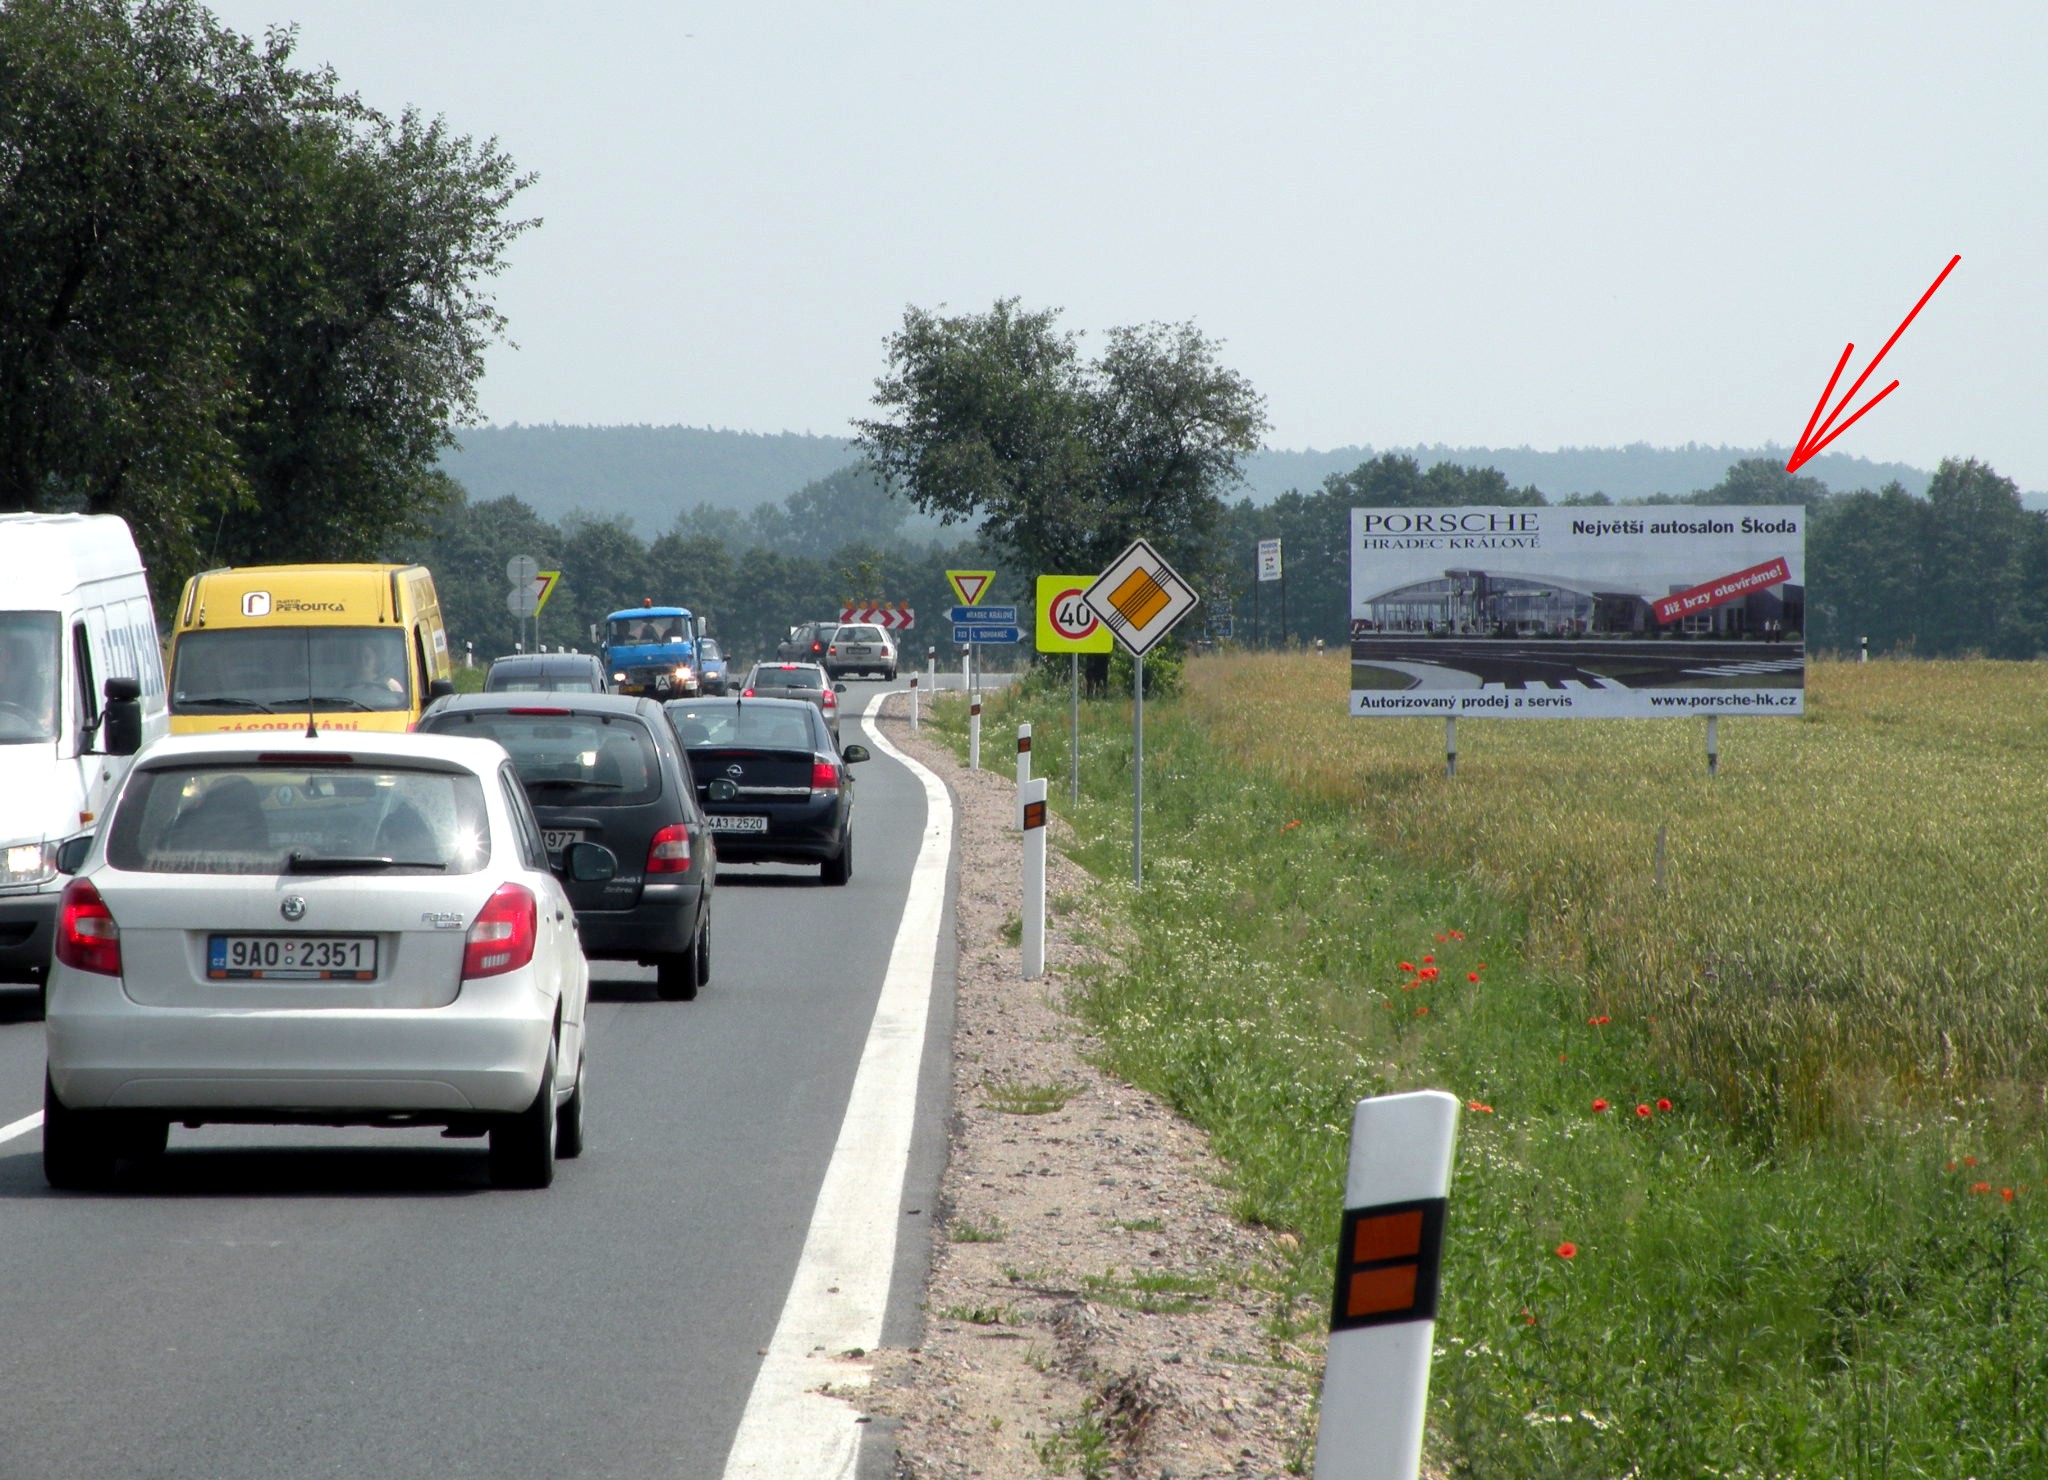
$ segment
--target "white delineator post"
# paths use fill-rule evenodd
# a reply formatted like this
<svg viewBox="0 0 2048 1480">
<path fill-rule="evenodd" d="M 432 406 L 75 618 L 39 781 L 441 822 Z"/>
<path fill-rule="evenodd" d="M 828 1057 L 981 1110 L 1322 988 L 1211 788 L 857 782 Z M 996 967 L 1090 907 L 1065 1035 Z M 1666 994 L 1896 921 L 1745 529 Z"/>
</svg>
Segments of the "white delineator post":
<svg viewBox="0 0 2048 1480">
<path fill-rule="evenodd" d="M 1440 1281 L 1442 1242 L 1458 1110 L 1455 1096 L 1430 1089 L 1363 1100 L 1355 1106 L 1331 1328 L 1321 1404 L 1313 1480 L 1414 1480 L 1419 1473 L 1424 1435 L 1426 1396 Z"/>
<path fill-rule="evenodd" d="M 971 770 L 978 771 L 980 767 L 981 713 L 981 701 L 979 693 L 970 691 L 969 757 Z"/>
<path fill-rule="evenodd" d="M 1028 721 L 1018 724 L 1016 740 L 1016 768 L 1017 802 L 1015 827 L 1021 830 L 1024 826 L 1025 789 L 1032 778 L 1032 759 L 1031 755 L 1032 727 Z"/>
<path fill-rule="evenodd" d="M 910 675 L 909 684 L 910 708 L 910 730 L 914 734 L 919 732 L 919 693 L 917 676 L 914 672 Z"/>
<path fill-rule="evenodd" d="M 1022 976 L 1029 981 L 1043 976 L 1046 902 L 1046 849 L 1047 779 L 1023 780 L 1019 790 L 1023 847 L 1021 920 Z"/>
</svg>

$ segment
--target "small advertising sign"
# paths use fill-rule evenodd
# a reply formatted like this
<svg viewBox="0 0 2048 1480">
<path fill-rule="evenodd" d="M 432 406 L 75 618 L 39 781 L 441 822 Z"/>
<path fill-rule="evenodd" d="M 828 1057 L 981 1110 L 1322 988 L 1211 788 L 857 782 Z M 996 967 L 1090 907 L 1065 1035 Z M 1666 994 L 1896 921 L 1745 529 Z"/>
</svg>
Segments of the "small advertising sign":
<svg viewBox="0 0 2048 1480">
<path fill-rule="evenodd" d="M 1263 539 L 1258 542 L 1258 581 L 1263 582 L 1279 581 L 1282 577 L 1282 543 L 1280 539 Z"/>
<path fill-rule="evenodd" d="M 1801 714 L 1804 682 L 1804 510 L 1800 506 L 1600 506 L 1353 509 L 1351 522 L 1353 715 L 1606 718 Z"/>
</svg>

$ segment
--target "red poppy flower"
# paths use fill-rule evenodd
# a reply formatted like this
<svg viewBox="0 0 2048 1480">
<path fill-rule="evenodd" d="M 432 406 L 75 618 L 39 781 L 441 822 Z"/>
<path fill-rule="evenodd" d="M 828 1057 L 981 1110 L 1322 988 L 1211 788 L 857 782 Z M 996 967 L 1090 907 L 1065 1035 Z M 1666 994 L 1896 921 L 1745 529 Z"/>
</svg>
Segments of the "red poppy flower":
<svg viewBox="0 0 2048 1480">
<path fill-rule="evenodd" d="M 1439 975 L 1439 969 L 1434 966 L 1424 966 L 1417 974 L 1421 980 L 1435 980 Z"/>
<path fill-rule="evenodd" d="M 1981 1181 L 1971 1185 L 1970 1191 L 1974 1194 L 1988 1194 L 1990 1190 L 1990 1183 Z"/>
<path fill-rule="evenodd" d="M 1568 1055 L 1561 1053 L 1558 1057 L 1558 1062 L 1563 1063 L 1568 1061 Z"/>
<path fill-rule="evenodd" d="M 1974 1155 L 1970 1155 L 1963 1158 L 1964 1165 L 1968 1167 L 1976 1167 L 1978 1160 Z"/>
<path fill-rule="evenodd" d="M 1609 1102 L 1603 1098 L 1597 1098 L 1593 1100 L 1591 1108 L 1594 1113 L 1605 1113 L 1609 1108 Z"/>
<path fill-rule="evenodd" d="M 1957 1164 L 1954 1160 L 1947 1163 L 1945 1170 L 1952 1173 L 1957 1170 Z"/>
<path fill-rule="evenodd" d="M 1468 1109 L 1474 1112 L 1488 1114 L 1494 1113 L 1492 1106 L 1476 1100 L 1468 1101 Z"/>
<path fill-rule="evenodd" d="M 1405 961 L 1398 962 L 1398 969 L 1403 972 L 1412 972 L 1416 969 L 1411 962 Z"/>
<path fill-rule="evenodd" d="M 1447 936 L 1441 933 L 1435 934 L 1435 941 L 1438 943 L 1447 943 Z"/>
<path fill-rule="evenodd" d="M 2001 1188 L 2001 1195 L 2004 1201 L 2011 1202 L 2014 1200 L 2015 1194 L 2013 1187 Z"/>
<path fill-rule="evenodd" d="M 1464 932 L 1453 929 L 1447 932 L 1454 939 L 1463 940 L 1465 937 Z"/>
<path fill-rule="evenodd" d="M 1288 830 L 1299 827 L 1301 825 L 1298 819 L 1292 820 L 1283 826 L 1281 830 Z"/>
<path fill-rule="evenodd" d="M 1578 1251 L 1576 1245 L 1569 1241 L 1559 1243 L 1555 1250 L 1557 1257 L 1568 1260 L 1575 1258 Z"/>
<path fill-rule="evenodd" d="M 1420 985 L 1421 979 L 1418 977 L 1411 979 L 1403 984 L 1402 990 L 1406 991 L 1413 991 Z"/>
<path fill-rule="evenodd" d="M 1423 1005 L 1415 1009 L 1414 1015 L 1418 1016 L 1430 1014 L 1430 1009 L 1427 1005 Z"/>
<path fill-rule="evenodd" d="M 1520 1313 L 1524 1319 L 1526 1325 L 1532 1325 L 1536 1324 L 1536 1318 L 1527 1308 L 1523 1308 Z"/>
<path fill-rule="evenodd" d="M 1479 974 L 1475 971 L 1467 972 L 1467 981 L 1473 983 L 1477 983 L 1480 979 Z"/>
<path fill-rule="evenodd" d="M 1653 1112 L 1648 1104 L 1639 1104 L 1636 1108 L 1636 1114 L 1639 1119 L 1647 1119 L 1651 1117 Z"/>
<path fill-rule="evenodd" d="M 1433 954 L 1422 956 L 1422 960 L 1425 964 L 1434 962 L 1434 958 Z"/>
<path fill-rule="evenodd" d="M 1660 1098 L 1656 1103 L 1657 1110 L 1661 1112 L 1670 1112 L 1673 1108 L 1673 1102 L 1667 1098 Z"/>
</svg>

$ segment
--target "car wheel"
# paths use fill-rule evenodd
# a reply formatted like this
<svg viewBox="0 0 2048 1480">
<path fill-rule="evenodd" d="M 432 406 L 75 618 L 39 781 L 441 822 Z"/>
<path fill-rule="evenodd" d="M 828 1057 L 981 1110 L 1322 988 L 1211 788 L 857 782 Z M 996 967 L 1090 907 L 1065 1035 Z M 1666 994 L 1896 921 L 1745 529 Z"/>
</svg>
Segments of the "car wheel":
<svg viewBox="0 0 2048 1480">
<path fill-rule="evenodd" d="M 138 1162 L 152 1161 L 163 1156 L 168 1149 L 169 1119 L 143 1114 L 129 1114 L 122 1117 L 115 1127 L 111 1140 L 117 1155 Z"/>
<path fill-rule="evenodd" d="M 853 839 L 850 829 L 846 833 L 840 850 L 837 855 L 824 861 L 821 867 L 821 882 L 827 885 L 845 885 L 851 877 L 853 858 Z"/>
<path fill-rule="evenodd" d="M 707 921 L 699 935 L 696 948 L 697 968 L 697 982 L 700 987 L 708 984 L 710 979 L 710 946 L 709 925 Z"/>
<path fill-rule="evenodd" d="M 689 1001 L 696 997 L 700 979 L 699 957 L 703 944 L 702 928 L 685 951 L 661 958 L 657 964 L 657 993 L 664 1001 Z"/>
<path fill-rule="evenodd" d="M 107 1117 L 102 1114 L 71 1109 L 62 1105 L 46 1072 L 43 1136 L 43 1163 L 46 1182 L 57 1189 L 90 1189 L 104 1186 L 113 1179 L 117 1152 Z"/>
<path fill-rule="evenodd" d="M 587 1065 L 580 1060 L 572 1096 L 557 1109 L 556 1156 L 561 1159 L 571 1159 L 580 1155 L 584 1147 Z"/>
<path fill-rule="evenodd" d="M 558 1117 L 555 1100 L 556 1046 L 551 1040 L 536 1096 L 527 1109 L 497 1117 L 489 1130 L 488 1160 L 491 1180 L 497 1187 L 537 1189 L 549 1186 L 554 1177 L 557 1148 Z"/>
</svg>

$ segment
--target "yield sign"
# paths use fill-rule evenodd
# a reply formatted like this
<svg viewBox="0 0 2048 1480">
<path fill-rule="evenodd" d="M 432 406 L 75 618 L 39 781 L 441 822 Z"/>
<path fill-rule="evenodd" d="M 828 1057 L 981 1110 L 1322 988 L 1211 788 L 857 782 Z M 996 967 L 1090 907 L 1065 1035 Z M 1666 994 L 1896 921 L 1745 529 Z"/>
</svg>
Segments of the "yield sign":
<svg viewBox="0 0 2048 1480">
<path fill-rule="evenodd" d="M 945 574 L 962 606 L 976 606 L 987 593 L 994 575 L 993 571 L 949 571 Z"/>
</svg>

